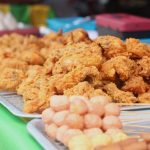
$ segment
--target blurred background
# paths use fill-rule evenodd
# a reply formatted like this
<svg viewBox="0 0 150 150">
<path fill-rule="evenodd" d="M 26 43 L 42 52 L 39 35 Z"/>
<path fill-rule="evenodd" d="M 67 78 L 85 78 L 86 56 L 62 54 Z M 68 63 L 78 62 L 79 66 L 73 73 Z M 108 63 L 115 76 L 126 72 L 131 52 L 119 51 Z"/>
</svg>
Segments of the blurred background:
<svg viewBox="0 0 150 150">
<path fill-rule="evenodd" d="M 121 38 L 125 38 L 129 36 L 139 37 L 144 38 L 150 38 L 150 21 L 149 23 L 150 17 L 150 0 L 0 0 L 0 35 L 5 33 L 18 32 L 24 34 L 30 34 L 30 33 L 39 35 L 40 34 L 46 34 L 52 31 L 57 31 L 61 29 L 66 32 L 79 27 L 86 29 L 92 33 L 93 38 L 99 34 L 111 34 L 120 36 Z M 123 26 L 118 26 L 117 21 L 125 25 Z M 131 18 L 130 15 L 134 15 L 139 18 Z M 138 26 L 141 26 L 137 30 L 133 29 Z M 132 30 L 127 27 L 128 26 L 133 26 Z M 108 16 L 103 16 L 103 14 L 108 14 Z"/>
</svg>

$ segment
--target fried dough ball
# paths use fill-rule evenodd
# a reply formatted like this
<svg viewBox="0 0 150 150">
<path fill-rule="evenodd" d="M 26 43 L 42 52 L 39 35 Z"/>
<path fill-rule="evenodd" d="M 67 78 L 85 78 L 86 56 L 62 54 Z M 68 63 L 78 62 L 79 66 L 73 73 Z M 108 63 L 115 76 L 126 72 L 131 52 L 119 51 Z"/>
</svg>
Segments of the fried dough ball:
<svg viewBox="0 0 150 150">
<path fill-rule="evenodd" d="M 84 132 L 87 136 L 91 138 L 95 137 L 95 136 L 103 133 L 103 131 L 99 128 L 92 128 L 88 129 L 85 129 Z"/>
<path fill-rule="evenodd" d="M 17 89 L 19 85 L 25 77 L 25 73 L 21 70 L 10 68 L 6 68 L 4 69 L 3 69 L 0 75 L 0 89 L 4 91 L 16 91 L 16 89 Z"/>
<path fill-rule="evenodd" d="M 49 108 L 45 109 L 42 113 L 42 121 L 46 124 L 50 124 L 52 121 L 52 119 L 55 113 L 51 108 Z"/>
<path fill-rule="evenodd" d="M 84 121 L 86 129 L 87 128 L 100 128 L 102 125 L 102 120 L 101 119 L 98 115 L 90 113 L 88 115 L 87 113 L 84 117 Z"/>
<path fill-rule="evenodd" d="M 81 130 L 77 129 L 68 129 L 63 135 L 63 144 L 67 146 L 68 146 L 68 144 L 71 138 L 72 138 L 78 135 L 82 135 L 83 134 Z"/>
<path fill-rule="evenodd" d="M 128 58 L 124 56 L 116 56 L 118 57 L 111 58 L 111 59 L 107 61 L 103 64 L 102 65 L 101 71 L 102 71 L 104 75 L 103 78 L 106 79 L 110 80 L 111 81 L 115 81 L 116 77 L 119 76 L 119 78 L 123 81 L 127 80 L 134 72 L 135 70 L 135 64 L 136 66 L 135 62 Z"/>
<path fill-rule="evenodd" d="M 56 139 L 56 135 L 58 127 L 53 123 L 49 125 L 46 125 L 46 132 L 49 137 L 53 139 Z"/>
<path fill-rule="evenodd" d="M 65 124 L 71 128 L 76 129 L 83 129 L 84 127 L 84 121 L 83 116 L 77 115 L 79 114 L 71 113 L 67 115 L 65 119 Z"/>
<path fill-rule="evenodd" d="M 88 112 L 88 108 L 86 104 L 82 99 L 78 98 L 74 99 L 76 100 L 70 102 L 70 109 L 69 109 L 71 113 L 77 113 L 75 114 L 83 115 L 87 113 Z"/>
<path fill-rule="evenodd" d="M 113 103 L 110 103 L 108 104 L 104 107 L 105 113 L 106 116 L 111 115 L 115 116 L 119 116 L 120 114 L 120 108 L 117 104 Z"/>
<path fill-rule="evenodd" d="M 97 43 L 102 47 L 104 56 L 108 58 L 111 58 L 118 55 L 120 53 L 122 53 L 126 51 L 126 47 L 122 40 L 118 38 L 113 36 L 100 36 L 94 41 Z"/>
<path fill-rule="evenodd" d="M 50 106 L 53 110 L 58 111 L 67 110 L 69 107 L 69 100 L 67 96 L 65 96 L 53 95 L 55 96 L 51 96 L 50 101 Z"/>
<path fill-rule="evenodd" d="M 65 123 L 65 119 L 69 113 L 69 111 L 60 111 L 58 112 L 57 112 L 54 114 L 52 119 L 55 124 L 60 127 L 61 126 Z"/>
<path fill-rule="evenodd" d="M 114 128 L 112 127 L 117 128 L 121 129 L 122 127 L 121 121 L 120 121 L 118 117 L 114 116 L 108 116 L 104 117 L 104 119 L 102 121 L 102 126 L 104 130 L 108 130 L 110 128 Z"/>
</svg>

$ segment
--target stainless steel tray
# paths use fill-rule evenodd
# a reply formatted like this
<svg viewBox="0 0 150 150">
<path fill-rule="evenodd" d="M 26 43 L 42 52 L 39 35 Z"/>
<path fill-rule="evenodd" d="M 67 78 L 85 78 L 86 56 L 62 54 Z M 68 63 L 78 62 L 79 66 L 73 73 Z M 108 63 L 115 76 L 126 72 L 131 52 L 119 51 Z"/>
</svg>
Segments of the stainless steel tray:
<svg viewBox="0 0 150 150">
<path fill-rule="evenodd" d="M 14 92 L 0 92 L 0 104 L 1 104 L 5 107 L 13 114 L 16 116 L 27 118 L 41 118 L 41 115 L 36 113 L 31 114 L 23 112 L 23 101 L 22 97 L 18 95 Z"/>
</svg>

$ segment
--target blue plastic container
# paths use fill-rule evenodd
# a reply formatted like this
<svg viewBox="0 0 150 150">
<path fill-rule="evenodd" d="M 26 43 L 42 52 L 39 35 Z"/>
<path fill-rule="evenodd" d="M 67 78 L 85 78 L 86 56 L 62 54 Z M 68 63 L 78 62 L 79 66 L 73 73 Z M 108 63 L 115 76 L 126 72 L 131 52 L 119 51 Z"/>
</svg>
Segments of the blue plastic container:
<svg viewBox="0 0 150 150">
<path fill-rule="evenodd" d="M 47 22 L 48 27 L 52 30 L 53 30 L 57 32 L 61 29 L 65 32 L 67 32 L 77 28 L 82 28 L 86 30 L 96 30 L 96 25 L 95 20 L 92 20 L 88 17 L 82 18 L 84 17 L 71 17 L 69 18 L 60 18 L 48 19 Z"/>
</svg>

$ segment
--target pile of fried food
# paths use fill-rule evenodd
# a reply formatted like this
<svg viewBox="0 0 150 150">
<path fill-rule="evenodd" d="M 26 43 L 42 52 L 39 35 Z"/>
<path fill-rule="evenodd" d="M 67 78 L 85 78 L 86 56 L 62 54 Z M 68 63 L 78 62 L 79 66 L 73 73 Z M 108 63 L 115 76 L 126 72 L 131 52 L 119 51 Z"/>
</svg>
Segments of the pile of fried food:
<svg viewBox="0 0 150 150">
<path fill-rule="evenodd" d="M 30 113 L 37 112 L 41 112 L 49 106 L 49 97 L 53 95 L 80 95 L 88 97 L 103 95 L 110 97 L 110 101 L 118 103 L 150 103 L 150 47 L 136 39 L 130 38 L 124 42 L 117 37 L 109 36 L 99 36 L 95 41 L 90 40 L 87 33 L 81 29 L 77 29 L 73 31 L 63 34 L 61 31 L 57 33 L 50 33 L 50 34 L 40 38 L 33 36 L 24 36 L 17 34 L 5 35 L 0 38 L 0 56 L 1 60 L 0 65 L 0 91 L 17 91 L 18 94 L 23 96 L 24 104 L 24 111 Z"/>
</svg>

